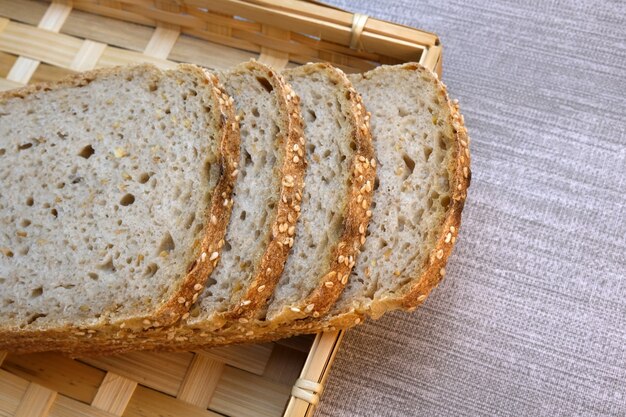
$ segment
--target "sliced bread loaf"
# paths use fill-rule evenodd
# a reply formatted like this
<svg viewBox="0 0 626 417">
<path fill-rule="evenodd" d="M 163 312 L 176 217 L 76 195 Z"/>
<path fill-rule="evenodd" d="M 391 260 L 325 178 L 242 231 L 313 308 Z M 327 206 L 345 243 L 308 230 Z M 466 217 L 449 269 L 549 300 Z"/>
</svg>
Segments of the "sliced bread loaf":
<svg viewBox="0 0 626 417">
<path fill-rule="evenodd" d="M 360 323 L 368 316 L 376 318 L 387 311 L 400 308 L 411 310 L 423 301 L 445 274 L 445 264 L 458 235 L 464 203 L 470 181 L 470 167 L 469 140 L 457 102 L 450 102 L 445 87 L 432 72 L 415 63 L 409 63 L 398 66 L 382 66 L 366 73 L 349 76 L 370 114 L 372 136 L 377 162 L 377 177 L 367 240 L 345 289 L 327 316 L 317 319 L 310 318 L 295 321 L 267 330 L 265 323 L 256 323 L 243 331 L 226 330 L 212 334 L 201 344 L 164 345 L 152 347 L 161 350 L 191 349 L 225 344 L 269 341 L 298 334 L 348 328 Z"/>
<path fill-rule="evenodd" d="M 99 330 L 123 327 L 135 329 L 172 324 L 187 311 L 213 269 L 230 213 L 230 199 L 239 152 L 239 132 L 227 96 L 218 88 L 216 78 L 189 64 L 164 72 L 150 65 L 91 71 L 54 84 L 40 84 L 0 94 L 0 276 L 0 349 L 11 349 L 22 338 L 34 337 L 44 346 L 46 337 L 88 336 Z"/>
<path fill-rule="evenodd" d="M 308 167 L 305 179 L 307 185 L 302 196 L 301 219 L 296 228 L 297 237 L 292 254 L 288 260 L 267 312 L 266 321 L 274 326 L 289 320 L 321 316 L 333 305 L 346 283 L 364 240 L 369 218 L 371 198 L 375 179 L 374 156 L 366 113 L 360 98 L 343 72 L 327 64 L 318 63 L 306 65 L 284 72 L 283 75 L 299 96 L 304 117 Z"/>
</svg>

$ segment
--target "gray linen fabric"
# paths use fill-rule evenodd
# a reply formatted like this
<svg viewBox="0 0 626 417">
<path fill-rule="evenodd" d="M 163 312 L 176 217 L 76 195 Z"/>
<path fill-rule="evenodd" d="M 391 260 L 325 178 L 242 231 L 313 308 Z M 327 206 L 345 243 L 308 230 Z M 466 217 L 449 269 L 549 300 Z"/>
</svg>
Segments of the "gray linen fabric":
<svg viewBox="0 0 626 417">
<path fill-rule="evenodd" d="M 348 332 L 333 369 L 316 416 L 626 416 L 626 1 L 547 2 L 431 0 L 418 2 L 369 0 L 360 2 L 334 1 L 336 6 L 439 33 L 444 47 L 444 78 L 453 97 L 459 98 L 472 141 L 473 175 L 458 244 L 450 260 L 444 282 L 415 314 L 395 313 Z"/>
</svg>

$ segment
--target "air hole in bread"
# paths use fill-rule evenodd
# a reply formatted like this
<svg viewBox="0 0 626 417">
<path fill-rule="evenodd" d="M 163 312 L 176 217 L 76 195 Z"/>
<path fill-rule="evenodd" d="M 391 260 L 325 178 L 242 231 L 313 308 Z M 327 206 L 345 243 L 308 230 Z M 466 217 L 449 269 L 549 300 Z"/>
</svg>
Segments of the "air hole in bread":
<svg viewBox="0 0 626 417">
<path fill-rule="evenodd" d="M 408 154 L 404 153 L 403 152 L 402 158 L 405 165 L 406 166 L 404 178 L 405 179 L 411 175 L 414 171 L 415 167 L 415 162 Z"/>
<path fill-rule="evenodd" d="M 32 147 L 34 145 L 31 143 L 26 143 L 17 146 L 18 151 L 20 151 L 28 149 Z"/>
<path fill-rule="evenodd" d="M 433 148 L 428 146 L 425 146 L 423 149 L 425 160 L 426 161 L 428 161 L 433 151 Z"/>
<path fill-rule="evenodd" d="M 246 216 L 247 214 L 245 210 L 241 212 L 240 216 L 240 220 L 245 220 L 246 218 Z"/>
<path fill-rule="evenodd" d="M 325 150 L 322 156 L 325 158 L 327 158 L 331 155 L 331 151 L 328 149 L 326 150 Z"/>
<path fill-rule="evenodd" d="M 407 220 L 404 216 L 400 215 L 399 215 L 397 219 L 398 225 L 398 231 L 400 232 L 404 231 L 405 224 Z"/>
<path fill-rule="evenodd" d="M 23 219 L 20 224 L 23 227 L 27 227 L 31 225 L 33 223 L 28 219 Z"/>
<path fill-rule="evenodd" d="M 447 150 L 447 146 L 444 135 L 442 134 L 441 133 L 438 139 L 438 145 L 440 149 L 444 151 Z"/>
<path fill-rule="evenodd" d="M 232 246 L 228 243 L 230 242 L 225 241 L 224 245 L 222 249 L 223 252 L 227 252 L 231 250 L 232 248 Z"/>
<path fill-rule="evenodd" d="M 56 208 L 52 208 L 50 211 L 50 214 L 56 218 L 58 217 L 58 212 Z"/>
<path fill-rule="evenodd" d="M 93 272 L 89 272 L 88 275 L 89 278 L 95 281 L 99 279 L 99 275 L 97 273 Z"/>
<path fill-rule="evenodd" d="M 188 229 L 192 226 L 195 220 L 196 216 L 195 211 L 188 216 L 188 217 L 185 223 L 185 228 Z"/>
<path fill-rule="evenodd" d="M 405 117 L 410 115 L 410 112 L 404 107 L 398 107 L 398 115 L 401 117 Z"/>
<path fill-rule="evenodd" d="M 27 246 L 25 247 L 23 247 L 18 250 L 19 255 L 24 256 L 26 256 L 29 252 L 30 248 Z"/>
<path fill-rule="evenodd" d="M 43 287 L 38 287 L 31 290 L 30 297 L 32 299 L 39 297 L 43 294 Z"/>
<path fill-rule="evenodd" d="M 129 193 L 128 193 L 121 198 L 120 203 L 123 206 L 127 206 L 132 205 L 135 201 L 135 197 L 133 194 Z"/>
<path fill-rule="evenodd" d="M 310 123 L 316 121 L 317 119 L 317 115 L 314 110 L 308 109 L 305 113 L 305 120 Z"/>
<path fill-rule="evenodd" d="M 40 318 L 46 317 L 48 315 L 41 313 L 36 313 L 29 317 L 27 321 L 27 324 L 31 324 Z"/>
<path fill-rule="evenodd" d="M 161 254 L 163 252 L 170 252 L 174 250 L 175 248 L 175 244 L 173 239 L 170 233 L 168 232 L 167 232 L 162 239 L 160 244 L 157 250 L 157 254 Z"/>
<path fill-rule="evenodd" d="M 253 107 L 251 110 L 251 114 L 255 117 L 260 117 L 259 109 L 257 107 Z M 256 124 L 253 120 L 251 124 L 251 125 L 253 128 L 256 127 Z"/>
<path fill-rule="evenodd" d="M 144 276 L 148 278 L 151 277 L 155 275 L 159 268 L 157 264 L 155 263 L 149 263 L 144 271 Z"/>
<path fill-rule="evenodd" d="M 442 195 L 440 199 L 440 204 L 445 208 L 447 208 L 450 204 L 450 200 L 451 202 L 450 196 L 446 195 Z"/>
<path fill-rule="evenodd" d="M 252 165 L 252 158 L 250 154 L 246 150 L 244 153 L 244 166 L 246 166 L 247 167 Z"/>
<path fill-rule="evenodd" d="M 257 76 L 256 79 L 265 90 L 267 93 L 271 93 L 273 91 L 273 87 L 271 83 L 266 78 L 260 77 Z M 256 115 L 257 117 L 259 116 L 257 115 Z"/>
<path fill-rule="evenodd" d="M 66 183 L 64 182 L 59 182 L 61 183 L 57 183 L 56 187 L 58 188 L 56 189 L 63 189 L 65 187 Z"/>
<path fill-rule="evenodd" d="M 316 147 L 314 144 L 310 143 L 306 145 L 308 154 L 311 155 L 313 155 L 315 153 Z"/>
<path fill-rule="evenodd" d="M 4 148 L 0 148 L 0 156 L 1 156 L 5 155 L 6 151 L 6 149 Z"/>
<path fill-rule="evenodd" d="M 148 90 L 151 92 L 156 92 L 154 91 L 158 90 L 158 84 L 155 82 L 153 82 L 148 85 Z"/>
<path fill-rule="evenodd" d="M 116 269 L 113 263 L 113 258 L 109 255 L 108 255 L 103 262 L 102 262 L 96 266 L 99 270 L 105 271 L 109 271 L 114 272 Z"/>
</svg>

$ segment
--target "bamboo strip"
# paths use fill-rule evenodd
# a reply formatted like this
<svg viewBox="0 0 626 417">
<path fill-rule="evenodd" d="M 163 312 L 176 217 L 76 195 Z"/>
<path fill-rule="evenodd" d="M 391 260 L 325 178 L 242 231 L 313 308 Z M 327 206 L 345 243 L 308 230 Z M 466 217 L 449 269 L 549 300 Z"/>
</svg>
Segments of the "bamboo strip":
<svg viewBox="0 0 626 417">
<path fill-rule="evenodd" d="M 342 331 L 331 332 L 319 333 L 316 338 L 301 373 L 300 378 L 306 380 L 323 385 L 328 374 L 327 369 L 333 362 L 343 335 Z M 284 414 L 285 417 L 300 416 L 310 415 L 313 411 L 313 407 L 307 402 L 302 399 L 292 396 L 290 399 Z"/>
<path fill-rule="evenodd" d="M 70 69 L 78 71 L 86 71 L 95 68 L 96 65 L 104 51 L 107 45 L 99 42 L 96 42 L 86 39 L 83 43 L 81 47 L 70 65 Z"/>
<path fill-rule="evenodd" d="M 351 13 L 341 12 L 350 19 L 343 19 L 340 24 L 324 19 L 325 15 L 321 12 L 313 17 L 301 14 L 299 9 L 281 9 L 267 2 L 232 0 L 186 0 L 184 3 L 189 14 L 183 16 L 179 14 L 166 12 L 145 6 L 145 2 L 139 4 L 129 1 L 119 2 L 124 6 L 120 9 L 114 9 L 87 1 L 75 1 L 74 8 L 134 22 L 154 26 L 158 22 L 165 22 L 182 26 L 180 31 L 204 37 L 212 35 L 208 31 L 201 30 L 202 22 L 210 23 L 216 17 L 212 11 L 238 16 L 278 28 L 298 33 L 303 33 L 348 46 L 351 35 Z M 361 38 L 364 47 L 372 52 L 406 60 L 407 55 L 412 60 L 416 60 L 414 51 L 420 47 L 419 41 L 425 41 L 427 45 L 438 42 L 436 36 L 409 28 L 400 29 L 401 35 L 398 39 L 393 31 L 387 31 L 385 36 L 381 33 L 368 31 L 370 26 L 375 23 L 375 19 L 369 19 Z M 249 39 L 250 35 L 256 36 L 261 32 L 237 29 L 239 18 L 232 27 L 233 35 L 223 36 L 226 45 L 233 46 L 241 35 Z M 265 44 L 267 39 L 257 38 L 258 45 L 272 47 Z M 197 11 L 208 8 L 210 10 L 204 14 Z M 305 2 L 293 2 L 289 3 L 300 5 Z M 388 24 L 390 29 L 399 26 Z"/>
<path fill-rule="evenodd" d="M 0 415 L 5 416 L 14 416 L 15 412 L 20 404 L 20 402 L 29 385 L 29 382 L 9 372 L 0 369 Z"/>
<path fill-rule="evenodd" d="M 61 395 L 58 395 L 51 408 L 48 417 L 115 417 L 115 415 L 105 411 L 95 408 L 83 403 Z"/>
<path fill-rule="evenodd" d="M 105 377 L 91 405 L 96 408 L 106 411 L 114 415 L 121 416 L 124 412 L 137 386 L 137 382 L 113 373 L 109 372 Z"/>
<path fill-rule="evenodd" d="M 259 57 L 259 61 L 272 67 L 280 70 L 286 66 L 289 60 L 289 54 L 283 50 L 275 49 L 263 46 L 261 48 L 261 53 Z M 288 41 L 290 40 L 290 32 L 274 28 L 263 24 L 262 33 L 273 38 L 279 38 Z"/>
<path fill-rule="evenodd" d="M 157 27 L 144 51 L 145 55 L 165 60 L 167 59 L 172 49 L 178 38 L 180 31 L 176 29 L 171 29 L 160 26 Z"/>
<path fill-rule="evenodd" d="M 138 352 L 115 356 L 107 356 L 92 358 L 81 358 L 80 361 L 90 364 L 92 366 L 130 378 L 145 386 L 158 390 L 170 395 L 175 396 L 178 392 L 180 385 L 184 378 L 186 372 L 193 357 L 193 353 L 188 352 L 174 353 L 144 353 Z"/>
<path fill-rule="evenodd" d="M 224 371 L 210 404 L 210 409 L 222 414 L 243 417 L 257 417 L 270 416 L 274 417 L 282 414 L 285 402 L 288 397 L 291 388 L 289 385 L 276 383 L 259 376 L 234 368 L 227 366 Z"/>
<path fill-rule="evenodd" d="M 72 62 L 74 57 L 79 50 L 82 44 L 81 40 L 67 35 L 54 33 L 46 30 L 11 21 L 7 25 L 4 31 L 0 33 L 0 50 L 17 55 L 24 56 L 29 58 L 65 68 L 69 68 Z M 12 69 L 7 78 L 13 81 L 19 80 L 11 78 Z M 14 68 L 18 65 L 16 61 Z M 21 73 L 16 73 L 16 77 Z"/>
<path fill-rule="evenodd" d="M 75 9 L 70 15 L 63 27 L 63 33 L 81 38 L 85 38 L 114 46 L 141 52 L 146 48 L 155 28 L 148 27 L 133 23 L 83 12 Z"/>
<path fill-rule="evenodd" d="M 71 11 L 71 7 L 60 3 L 51 3 L 39 23 L 38 28 L 53 32 L 58 32 L 69 15 Z M 20 56 L 15 63 L 7 75 L 7 80 L 15 82 L 25 84 L 31 79 L 39 64 L 38 60 Z"/>
<path fill-rule="evenodd" d="M 146 417 L 150 416 L 169 417 L 224 417 L 223 415 L 180 401 L 175 398 L 154 390 L 139 386 L 135 392 L 124 413 L 124 417 Z"/>
<path fill-rule="evenodd" d="M 0 15 L 19 22 L 27 23 L 31 25 L 36 25 L 39 23 L 49 7 L 49 3 L 47 3 L 35 0 L 2 0 L 1 4 Z"/>
<path fill-rule="evenodd" d="M 0 351 L 0 364 L 1 366 L 3 362 L 7 355 L 7 352 L 5 351 Z"/>
<path fill-rule="evenodd" d="M 214 360 L 202 353 L 197 353 L 193 359 L 178 392 L 177 398 L 187 403 L 206 409 L 209 405 L 215 389 L 220 379 L 225 366 L 224 363 Z"/>
<path fill-rule="evenodd" d="M 154 58 L 144 54 L 118 48 L 107 46 L 102 54 L 100 59 L 98 62 L 98 67 L 103 67 L 138 64 L 146 62 L 151 63 L 163 69 L 170 69 L 176 66 L 174 62 L 158 58 Z"/>
<path fill-rule="evenodd" d="M 44 353 L 28 355 L 9 355 L 3 365 L 4 369 L 20 377 L 55 390 L 61 394 L 88 403 L 92 401 L 105 375 L 103 371 L 86 365 L 57 354 Z"/>
<path fill-rule="evenodd" d="M 256 53 L 231 48 L 215 43 L 206 41 L 186 35 L 181 35 L 170 53 L 169 58 L 174 61 L 181 62 L 190 62 L 210 68 L 215 69 L 225 69 L 250 59 L 259 57 Z"/>
<path fill-rule="evenodd" d="M 35 383 L 30 383 L 18 407 L 15 412 L 14 417 L 46 417 L 58 393 Z"/>
<path fill-rule="evenodd" d="M 76 72 L 72 70 L 54 66 L 44 63 L 40 63 L 29 83 L 42 82 L 52 82 L 57 81 L 66 77 L 71 74 Z"/>
<path fill-rule="evenodd" d="M 250 344 L 248 345 L 236 345 L 213 348 L 202 352 L 206 357 L 223 362 L 228 365 L 236 368 L 250 372 L 257 375 L 262 375 L 273 350 L 274 344 Z"/>
</svg>

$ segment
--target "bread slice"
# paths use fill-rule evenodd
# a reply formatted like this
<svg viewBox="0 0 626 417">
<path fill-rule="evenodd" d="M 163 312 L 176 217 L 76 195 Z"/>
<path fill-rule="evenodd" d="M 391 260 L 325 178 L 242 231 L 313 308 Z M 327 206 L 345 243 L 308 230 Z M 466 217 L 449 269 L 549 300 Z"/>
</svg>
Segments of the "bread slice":
<svg viewBox="0 0 626 417">
<path fill-rule="evenodd" d="M 0 349 L 10 349 L 32 337 L 45 349 L 47 337 L 87 337 L 100 330 L 123 327 L 134 329 L 172 324 L 185 314 L 214 268 L 230 213 L 230 199 L 239 152 L 239 133 L 228 97 L 217 87 L 217 80 L 196 66 L 186 65 L 164 72 L 150 65 L 91 71 L 57 83 L 36 85 L 0 94 L 0 249 L 0 317 Z"/>
<path fill-rule="evenodd" d="M 275 326 L 290 320 L 322 316 L 333 305 L 346 283 L 365 238 L 376 171 L 372 165 L 374 156 L 368 120 L 362 101 L 343 72 L 327 64 L 315 63 L 284 71 L 283 75 L 299 96 L 305 123 L 308 169 L 305 179 L 307 185 L 302 196 L 301 219 L 296 228 L 297 237 L 293 250 L 267 312 L 266 323 Z"/>
</svg>

